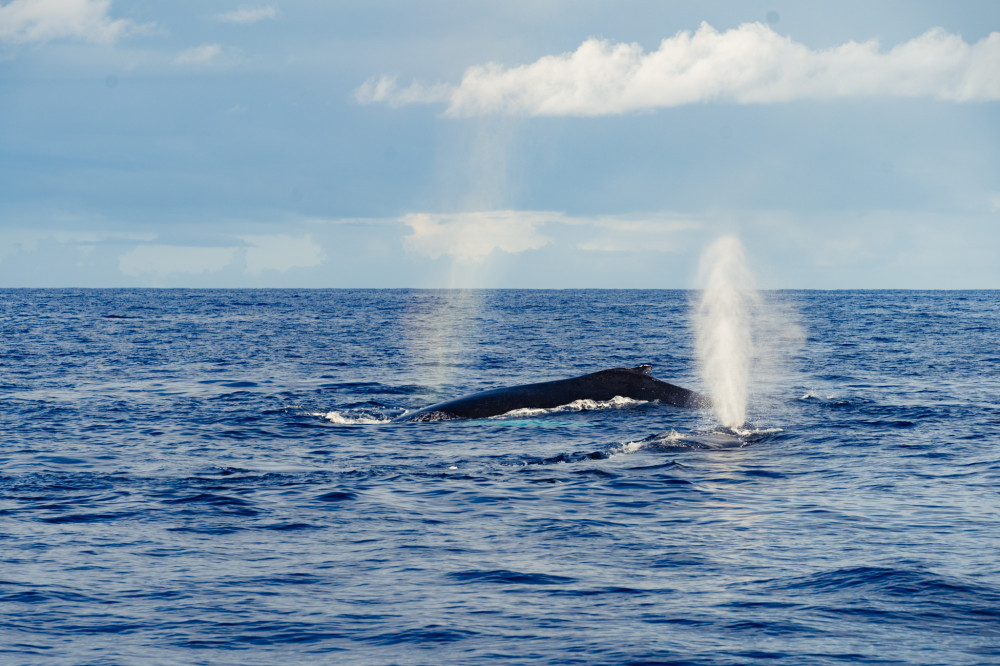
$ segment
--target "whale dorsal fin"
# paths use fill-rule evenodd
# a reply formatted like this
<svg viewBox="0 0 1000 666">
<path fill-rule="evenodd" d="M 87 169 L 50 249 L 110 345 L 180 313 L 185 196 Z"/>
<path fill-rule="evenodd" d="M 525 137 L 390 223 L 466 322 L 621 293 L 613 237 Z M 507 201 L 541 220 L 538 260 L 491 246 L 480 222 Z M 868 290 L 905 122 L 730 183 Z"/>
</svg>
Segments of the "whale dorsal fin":
<svg viewBox="0 0 1000 666">
<path fill-rule="evenodd" d="M 652 364 L 643 364 L 633 368 L 633 371 L 643 374 L 647 375 L 651 375 L 652 368 Z"/>
</svg>

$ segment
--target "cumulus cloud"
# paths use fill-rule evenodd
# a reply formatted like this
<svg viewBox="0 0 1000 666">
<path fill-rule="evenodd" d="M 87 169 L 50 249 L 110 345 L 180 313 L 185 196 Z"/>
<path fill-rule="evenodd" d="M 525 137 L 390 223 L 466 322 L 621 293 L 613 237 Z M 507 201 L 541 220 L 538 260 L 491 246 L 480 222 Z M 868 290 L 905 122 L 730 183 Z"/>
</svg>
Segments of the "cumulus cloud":
<svg viewBox="0 0 1000 666">
<path fill-rule="evenodd" d="M 305 268 L 319 265 L 325 257 L 323 250 L 309 235 L 299 237 L 288 235 L 249 235 L 241 237 L 249 246 L 245 252 L 246 269 L 248 273 L 259 274 L 264 271 L 276 271 L 283 272 L 293 268 Z"/>
<path fill-rule="evenodd" d="M 162 277 L 179 274 L 195 274 L 218 271 L 226 267 L 233 261 L 237 248 L 233 247 L 199 247 L 168 245 L 139 245 L 119 257 L 119 270 L 126 275 L 137 276 L 145 274 L 152 274 L 158 277 Z"/>
<path fill-rule="evenodd" d="M 743 104 L 781 103 L 796 100 L 880 96 L 923 97 L 956 102 L 1000 100 L 1000 32 L 994 32 L 972 45 L 940 28 L 884 51 L 877 41 L 849 42 L 829 49 L 815 50 L 777 33 L 762 23 L 750 23 L 722 32 L 703 22 L 696 32 L 684 31 L 662 41 L 656 51 L 646 53 L 639 44 L 588 38 L 575 52 L 548 56 L 526 65 L 509 67 L 494 63 L 467 68 L 458 86 L 412 84 L 401 88 L 392 77 L 371 78 L 354 93 L 358 102 L 397 105 L 447 102 L 446 116 L 501 114 L 540 116 L 600 116 L 714 101 Z"/>
<path fill-rule="evenodd" d="M 111 43 L 136 26 L 128 20 L 109 18 L 110 0 L 13 0 L 0 7 L 0 42 L 23 44 L 65 38 L 74 38 L 97 43 Z"/>
<path fill-rule="evenodd" d="M 277 18 L 277 11 L 275 7 L 271 6 L 263 6 L 265 7 L 247 8 L 245 7 L 216 15 L 215 19 L 225 22 L 244 24 L 249 24 L 268 19 L 272 20 Z"/>
<path fill-rule="evenodd" d="M 539 232 L 538 227 L 547 222 L 561 220 L 561 214 L 532 211 L 501 210 L 473 212 L 454 214 L 410 214 L 403 217 L 402 221 L 411 228 L 411 233 L 403 239 L 406 249 L 435 259 L 447 255 L 463 261 L 475 262 L 482 260 L 495 250 L 510 253 L 539 249 L 551 241 Z"/>
<path fill-rule="evenodd" d="M 185 50 L 178 54 L 174 61 L 176 64 L 187 65 L 197 65 L 208 64 L 221 53 L 222 49 L 220 45 L 216 44 L 205 44 L 200 46 L 190 48 Z"/>
</svg>

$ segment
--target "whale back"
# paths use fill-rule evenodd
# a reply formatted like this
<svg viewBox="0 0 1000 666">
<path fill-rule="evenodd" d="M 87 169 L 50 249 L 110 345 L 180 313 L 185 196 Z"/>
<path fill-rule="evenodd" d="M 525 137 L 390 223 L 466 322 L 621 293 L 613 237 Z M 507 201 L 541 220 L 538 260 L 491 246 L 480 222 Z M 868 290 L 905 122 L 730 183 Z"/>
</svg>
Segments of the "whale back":
<svg viewBox="0 0 1000 666">
<path fill-rule="evenodd" d="M 483 418 L 525 408 L 550 409 L 581 400 L 607 401 L 619 396 L 636 400 L 655 401 L 680 407 L 701 407 L 707 405 L 707 399 L 697 393 L 654 378 L 651 364 L 645 364 L 632 368 L 612 368 L 572 378 L 494 389 L 440 403 L 403 416 L 400 420 L 435 420 L 453 418 Z"/>
</svg>

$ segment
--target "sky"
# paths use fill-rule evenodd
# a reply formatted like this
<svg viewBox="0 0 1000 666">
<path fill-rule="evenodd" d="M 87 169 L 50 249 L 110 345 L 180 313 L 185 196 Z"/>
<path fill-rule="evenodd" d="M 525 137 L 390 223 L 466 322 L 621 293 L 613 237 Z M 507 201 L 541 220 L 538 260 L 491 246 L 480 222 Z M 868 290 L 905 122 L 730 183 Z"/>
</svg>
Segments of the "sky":
<svg viewBox="0 0 1000 666">
<path fill-rule="evenodd" d="M 699 255 L 720 235 L 739 237 L 761 288 L 1000 288 L 1000 3 L 989 1 L 638 1 L 292 1 L 0 0 L 0 287 L 312 287 L 697 288 Z"/>
</svg>

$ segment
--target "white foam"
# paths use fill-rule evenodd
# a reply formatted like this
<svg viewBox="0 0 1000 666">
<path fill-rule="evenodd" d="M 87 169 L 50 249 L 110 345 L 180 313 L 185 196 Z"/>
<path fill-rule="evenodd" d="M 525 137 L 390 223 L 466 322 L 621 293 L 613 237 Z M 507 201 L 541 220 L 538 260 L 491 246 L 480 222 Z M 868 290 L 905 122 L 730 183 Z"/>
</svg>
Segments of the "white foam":
<svg viewBox="0 0 1000 666">
<path fill-rule="evenodd" d="M 742 438 L 758 437 L 783 432 L 783 429 L 778 427 L 770 428 L 739 427 L 732 429 L 732 432 Z"/>
<path fill-rule="evenodd" d="M 369 413 L 360 413 L 356 415 L 351 415 L 336 411 L 331 411 L 327 412 L 320 412 L 310 413 L 307 415 L 321 417 L 330 422 L 339 425 L 379 424 L 391 421 L 390 417 L 378 416 L 374 416 Z"/>
<path fill-rule="evenodd" d="M 606 401 L 598 401 L 587 399 L 576 400 L 570 403 L 552 408 L 522 408 L 513 410 L 491 418 L 513 418 L 565 412 L 577 412 L 610 409 L 620 409 L 631 408 L 645 403 L 648 401 L 637 400 L 620 396 L 616 396 Z"/>
<path fill-rule="evenodd" d="M 831 400 L 835 398 L 833 394 L 825 396 L 825 397 L 818 392 L 809 390 L 799 399 L 804 400 Z"/>
<path fill-rule="evenodd" d="M 610 450 L 608 456 L 612 458 L 621 455 L 630 455 L 644 448 L 650 444 L 649 437 L 643 440 L 624 442 L 619 448 Z M 656 442 L 661 444 L 664 443 L 672 443 L 682 439 L 682 435 L 672 428 L 669 432 L 656 436 Z"/>
</svg>

